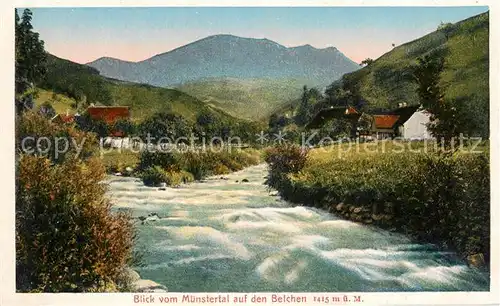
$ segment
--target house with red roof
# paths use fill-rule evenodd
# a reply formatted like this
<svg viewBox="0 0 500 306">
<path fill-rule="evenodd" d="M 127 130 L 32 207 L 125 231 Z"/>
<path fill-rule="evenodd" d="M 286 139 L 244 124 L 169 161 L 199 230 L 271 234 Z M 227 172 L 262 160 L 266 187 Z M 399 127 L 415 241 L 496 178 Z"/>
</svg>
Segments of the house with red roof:
<svg viewBox="0 0 500 306">
<path fill-rule="evenodd" d="M 383 114 L 379 115 L 372 115 L 372 126 L 370 132 L 377 138 L 391 138 L 395 136 L 397 132 L 397 128 L 396 124 L 397 124 L 400 117 L 399 115 L 389 114 Z"/>
<path fill-rule="evenodd" d="M 120 120 L 126 120 L 130 118 L 129 106 L 91 106 L 86 110 L 92 119 L 105 121 L 105 122 L 110 125 Z"/>
<path fill-rule="evenodd" d="M 349 119 L 355 126 L 359 125 L 359 122 L 362 115 L 369 118 L 368 127 L 363 129 L 359 128 L 353 133 L 351 133 L 353 137 L 359 136 L 372 137 L 379 139 L 401 137 L 408 139 L 416 139 L 429 138 L 430 134 L 427 130 L 426 124 L 429 122 L 429 116 L 426 112 L 419 110 L 419 105 L 406 106 L 406 104 L 401 104 L 399 107 L 391 111 L 375 113 L 366 113 L 362 114 L 354 108 L 350 106 L 344 107 L 332 107 L 321 110 L 316 115 L 306 127 L 314 129 L 322 127 L 328 120 L 335 118 L 342 118 Z"/>
<path fill-rule="evenodd" d="M 90 117 L 95 120 L 101 120 L 105 122 L 109 126 L 113 126 L 117 121 L 122 120 L 126 120 L 130 119 L 130 112 L 128 106 L 97 106 L 91 105 L 93 106 L 88 107 L 87 111 Z M 124 132 L 117 130 L 112 130 L 110 136 L 119 137 L 124 137 Z"/>
</svg>

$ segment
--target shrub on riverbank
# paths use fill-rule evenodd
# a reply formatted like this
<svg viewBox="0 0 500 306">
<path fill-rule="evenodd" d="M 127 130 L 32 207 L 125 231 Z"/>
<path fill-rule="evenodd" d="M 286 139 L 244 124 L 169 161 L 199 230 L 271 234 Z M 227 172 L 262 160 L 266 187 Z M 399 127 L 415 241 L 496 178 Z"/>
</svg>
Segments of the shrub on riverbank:
<svg viewBox="0 0 500 306">
<path fill-rule="evenodd" d="M 120 276 L 125 266 L 132 261 L 132 248 L 134 240 L 134 232 L 130 216 L 124 212 L 112 213 L 110 202 L 105 198 L 106 186 L 101 183 L 105 176 L 104 168 L 100 160 L 91 156 L 97 145 L 93 134 L 77 132 L 71 127 L 55 124 L 35 114 L 27 113 L 17 118 L 17 144 L 21 145 L 23 137 L 30 136 L 36 139 L 68 136 L 78 140 L 86 140 L 82 152 L 78 155 L 75 147 L 70 147 L 63 153 L 57 154 L 53 148 L 46 153 L 34 152 L 32 154 L 16 152 L 16 286 L 19 292 L 85 292 L 118 291 L 129 284 L 122 281 Z"/>
<path fill-rule="evenodd" d="M 354 152 L 342 157 L 313 152 L 301 170 L 277 165 L 304 164 L 303 155 L 293 154 L 281 154 L 283 149 L 270 150 L 266 159 L 270 164 L 269 185 L 277 189 L 284 198 L 293 202 L 319 207 L 336 213 L 345 218 L 359 222 L 372 223 L 382 227 L 402 232 L 423 241 L 440 244 L 457 251 L 464 256 L 483 252 L 489 258 L 489 204 L 489 156 L 487 152 L 478 154 L 466 153 L 456 153 L 452 155 L 432 153 L 390 152 Z"/>
<path fill-rule="evenodd" d="M 118 290 L 115 285 L 121 271 L 131 258 L 134 235 L 130 217 L 124 213 L 112 213 L 110 204 L 104 196 L 105 188 L 100 182 L 104 177 L 104 169 L 98 160 L 91 160 L 87 162 L 77 161 L 65 162 L 59 165 L 52 165 L 49 160 L 42 157 L 24 155 L 20 157 L 16 182 L 16 259 L 17 287 L 19 291 L 52 292 L 99 291 Z"/>
<path fill-rule="evenodd" d="M 95 154 L 99 148 L 97 139 L 95 134 L 91 133 L 83 132 L 71 126 L 53 123 L 43 116 L 34 112 L 24 112 L 21 116 L 16 117 L 16 154 L 24 153 L 32 155 L 42 156 L 49 159 L 55 163 L 61 163 L 68 159 L 76 158 L 84 160 Z"/>
<path fill-rule="evenodd" d="M 260 163 L 260 152 L 253 149 L 232 149 L 222 149 L 219 151 L 208 150 L 204 151 L 197 151 L 189 150 L 185 152 L 176 151 L 174 152 L 164 152 L 158 151 L 154 152 L 144 151 L 141 155 L 139 163 L 137 168 L 141 177 L 146 185 L 155 186 L 162 182 L 170 186 L 175 186 L 183 182 L 189 182 L 193 180 L 200 180 L 211 175 L 218 175 L 241 170 L 246 167 Z"/>
<path fill-rule="evenodd" d="M 150 167 L 140 173 L 140 177 L 141 177 L 145 185 L 150 186 L 159 186 L 162 182 L 169 186 L 178 186 L 183 183 L 188 183 L 194 181 L 194 177 L 191 173 L 184 171 L 168 171 L 164 170 L 161 166 L 155 165 L 157 166 Z"/>
<path fill-rule="evenodd" d="M 133 170 L 137 167 L 139 160 L 140 154 L 126 149 L 121 150 L 112 150 L 108 152 L 103 153 L 101 158 L 104 165 L 108 174 L 121 173 L 125 175 L 129 175 L 132 174 L 127 171 L 127 168 L 131 168 Z"/>
</svg>

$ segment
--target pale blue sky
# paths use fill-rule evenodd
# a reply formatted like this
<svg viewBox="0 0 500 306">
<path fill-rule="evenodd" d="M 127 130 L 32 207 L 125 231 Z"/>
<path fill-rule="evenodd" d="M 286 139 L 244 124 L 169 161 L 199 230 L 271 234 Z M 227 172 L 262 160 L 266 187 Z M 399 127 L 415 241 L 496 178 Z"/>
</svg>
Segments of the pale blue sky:
<svg viewBox="0 0 500 306">
<path fill-rule="evenodd" d="M 269 7 L 259 8 L 231 7 L 213 8 L 209 7 L 113 8 L 33 8 L 33 26 L 45 41 L 47 50 L 58 56 L 82 63 L 91 61 L 102 56 L 109 56 L 132 61 L 143 60 L 156 54 L 168 51 L 206 36 L 223 33 L 247 37 L 268 38 L 286 46 L 294 46 L 308 44 L 318 48 L 334 46 L 352 59 L 358 62 L 367 57 L 376 58 L 390 50 L 392 43 L 399 44 L 412 40 L 435 30 L 440 22 L 455 22 L 486 11 L 488 7 L 313 7 L 309 8 L 297 7 Z"/>
</svg>

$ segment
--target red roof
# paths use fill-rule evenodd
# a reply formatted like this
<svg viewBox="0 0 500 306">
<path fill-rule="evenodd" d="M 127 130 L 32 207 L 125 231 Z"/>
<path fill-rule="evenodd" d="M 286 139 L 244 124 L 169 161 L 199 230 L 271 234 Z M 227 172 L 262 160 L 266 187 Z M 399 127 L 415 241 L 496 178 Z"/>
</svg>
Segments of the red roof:
<svg viewBox="0 0 500 306">
<path fill-rule="evenodd" d="M 92 119 L 104 120 L 107 123 L 113 123 L 118 120 L 123 119 L 128 119 L 130 115 L 129 111 L 129 107 L 125 106 L 90 106 L 87 110 Z"/>
<path fill-rule="evenodd" d="M 346 110 L 345 114 L 347 115 L 352 114 L 358 114 L 358 112 L 353 107 L 349 106 Z"/>
<path fill-rule="evenodd" d="M 398 115 L 374 115 L 374 122 L 375 128 L 382 129 L 392 129 L 395 123 L 398 121 L 399 117 Z"/>
</svg>

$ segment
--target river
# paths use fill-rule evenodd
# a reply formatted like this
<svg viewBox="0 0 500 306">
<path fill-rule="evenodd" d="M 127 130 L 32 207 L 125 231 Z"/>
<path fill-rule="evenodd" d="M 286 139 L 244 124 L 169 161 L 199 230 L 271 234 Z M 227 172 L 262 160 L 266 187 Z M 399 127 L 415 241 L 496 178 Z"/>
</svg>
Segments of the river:
<svg viewBox="0 0 500 306">
<path fill-rule="evenodd" d="M 109 177 L 110 188 L 109 193 L 117 209 L 130 209 L 135 217 L 154 215 L 144 222 L 138 221 L 138 241 L 136 247 L 143 255 L 143 266 L 135 268 L 143 278 L 150 279 L 167 287 L 170 292 L 315 292 L 420 291 L 489 291 L 489 274 L 467 266 L 452 253 L 437 250 L 431 245 L 418 244 L 403 236 L 372 227 L 340 219 L 333 215 L 317 209 L 291 205 L 277 196 L 263 184 L 267 171 L 265 165 L 258 165 L 221 177 L 210 178 L 205 181 L 185 185 L 179 188 L 168 188 L 164 191 L 144 186 L 139 179 L 127 177 Z"/>
</svg>

